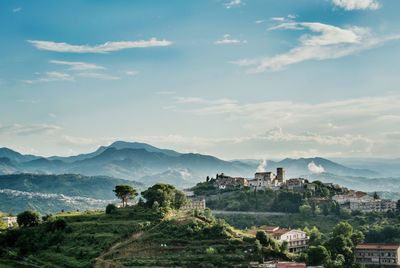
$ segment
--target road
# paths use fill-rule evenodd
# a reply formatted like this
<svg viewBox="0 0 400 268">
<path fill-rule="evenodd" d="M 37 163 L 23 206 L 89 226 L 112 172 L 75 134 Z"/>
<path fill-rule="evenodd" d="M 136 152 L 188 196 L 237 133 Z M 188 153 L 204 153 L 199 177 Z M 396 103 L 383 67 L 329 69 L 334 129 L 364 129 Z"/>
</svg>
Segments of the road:
<svg viewBox="0 0 400 268">
<path fill-rule="evenodd" d="M 212 213 L 216 215 L 220 214 L 227 215 L 253 215 L 272 216 L 282 216 L 290 214 L 291 213 L 275 212 L 262 212 L 244 211 L 230 211 L 216 210 L 212 210 Z"/>
</svg>

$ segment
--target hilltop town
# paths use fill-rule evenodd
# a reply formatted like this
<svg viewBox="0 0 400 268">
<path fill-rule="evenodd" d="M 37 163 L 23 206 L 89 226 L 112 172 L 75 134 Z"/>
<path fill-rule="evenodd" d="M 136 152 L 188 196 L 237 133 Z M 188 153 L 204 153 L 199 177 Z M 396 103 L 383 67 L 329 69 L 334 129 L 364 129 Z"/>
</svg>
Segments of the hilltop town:
<svg viewBox="0 0 400 268">
<path fill-rule="evenodd" d="M 332 183 L 323 183 L 319 181 L 310 182 L 307 178 L 286 178 L 283 166 L 276 169 L 276 174 L 270 171 L 256 172 L 253 178 L 249 178 L 230 176 L 223 173 L 216 174 L 215 178 L 207 177 L 205 182 L 200 183 L 191 189 L 197 198 L 206 198 L 215 195 L 231 193 L 226 196 L 231 196 L 235 192 L 252 192 L 255 194 L 262 192 L 268 192 L 272 196 L 277 196 L 284 194 L 300 197 L 304 203 L 310 203 L 321 208 L 328 206 L 337 205 L 341 208 L 352 211 L 371 212 L 385 212 L 397 210 L 397 202 L 392 200 L 382 199 L 375 194 L 368 193 L 351 189 Z M 279 211 L 278 207 L 271 207 L 271 211 Z M 251 210 L 255 210 L 254 206 Z"/>
</svg>

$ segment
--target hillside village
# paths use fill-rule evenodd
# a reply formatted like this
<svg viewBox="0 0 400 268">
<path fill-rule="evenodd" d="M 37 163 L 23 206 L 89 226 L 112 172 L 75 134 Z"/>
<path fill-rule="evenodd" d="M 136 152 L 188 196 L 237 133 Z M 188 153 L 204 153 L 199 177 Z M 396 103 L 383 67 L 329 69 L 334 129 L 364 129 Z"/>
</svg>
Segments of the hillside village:
<svg viewBox="0 0 400 268">
<path fill-rule="evenodd" d="M 399 209 L 398 202 L 380 198 L 375 194 L 349 189 L 333 183 L 324 183 L 317 181 L 311 182 L 306 178 L 286 178 L 284 168 L 278 167 L 275 174 L 270 171 L 256 172 L 253 178 L 230 176 L 223 173 L 217 175 L 213 178 L 207 177 L 206 182 L 200 183 L 192 189 L 197 199 L 209 204 L 212 208 L 223 209 L 218 204 L 228 204 L 224 207 L 229 209 L 230 203 L 240 203 L 247 202 L 246 198 L 240 199 L 245 193 L 248 197 L 253 195 L 255 204 L 245 207 L 235 207 L 239 211 L 279 211 L 275 205 L 275 201 L 286 202 L 285 198 L 291 199 L 293 194 L 301 198 L 297 212 L 303 213 L 305 207 L 309 207 L 313 212 L 304 215 L 309 218 L 317 214 L 318 207 L 325 208 L 323 214 L 327 215 L 332 212 L 340 214 L 348 211 L 349 215 L 358 215 L 358 213 L 398 213 Z M 400 244 L 388 244 L 382 243 L 361 243 L 354 250 L 356 264 L 371 265 L 381 264 L 390 265 L 400 265 Z M 298 228 L 293 229 L 284 227 L 263 225 L 263 226 L 250 228 L 247 232 L 255 236 L 258 231 L 264 231 L 281 244 L 285 244 L 290 253 L 300 253 L 309 249 L 310 245 L 310 234 Z M 267 206 L 262 209 L 255 209 L 257 202 L 264 203 L 258 199 L 269 195 L 275 198 L 271 206 Z M 262 266 L 253 267 L 278 267 L 276 263 L 265 262 Z M 306 267 L 299 263 L 292 264 L 280 267 Z M 283 194 L 284 198 L 278 199 Z M 295 208 L 292 212 L 296 212 Z"/>
<path fill-rule="evenodd" d="M 206 183 L 219 192 L 225 192 L 249 190 L 256 192 L 259 191 L 271 190 L 275 192 L 280 191 L 289 191 L 303 194 L 305 198 L 309 198 L 319 203 L 323 203 L 327 201 L 334 201 L 342 208 L 352 211 L 371 212 L 385 212 L 397 209 L 397 202 L 387 199 L 382 199 L 376 196 L 373 196 L 365 192 L 354 190 L 332 183 L 323 183 L 318 181 L 312 182 L 305 178 L 291 178 L 287 179 L 285 176 L 285 170 L 282 166 L 276 169 L 276 174 L 270 171 L 266 172 L 256 172 L 253 178 L 249 178 L 230 176 L 223 173 L 217 174 L 215 178 L 211 178 L 207 177 Z M 325 189 L 329 189 L 329 192 L 323 196 L 316 194 L 317 188 L 322 185 Z"/>
</svg>

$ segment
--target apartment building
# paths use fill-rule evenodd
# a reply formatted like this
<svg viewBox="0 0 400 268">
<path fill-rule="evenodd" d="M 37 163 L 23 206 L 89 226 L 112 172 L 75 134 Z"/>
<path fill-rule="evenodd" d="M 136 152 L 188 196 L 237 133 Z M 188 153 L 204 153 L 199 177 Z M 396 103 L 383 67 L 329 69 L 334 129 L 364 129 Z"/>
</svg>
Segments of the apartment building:
<svg viewBox="0 0 400 268">
<path fill-rule="evenodd" d="M 400 266 L 399 256 L 400 254 L 400 244 L 371 244 L 365 243 L 357 246 L 355 250 L 355 264 L 370 265 L 395 266 Z"/>
</svg>

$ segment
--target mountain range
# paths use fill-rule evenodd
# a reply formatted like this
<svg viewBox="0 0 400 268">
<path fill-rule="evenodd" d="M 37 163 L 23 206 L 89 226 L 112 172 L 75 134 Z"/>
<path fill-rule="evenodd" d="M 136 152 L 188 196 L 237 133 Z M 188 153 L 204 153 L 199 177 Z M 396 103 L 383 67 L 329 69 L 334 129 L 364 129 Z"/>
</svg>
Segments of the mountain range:
<svg viewBox="0 0 400 268">
<path fill-rule="evenodd" d="M 117 141 L 108 146 L 102 146 L 93 152 L 66 157 L 57 156 L 45 157 L 30 155 L 24 155 L 8 148 L 0 148 L 0 175 L 24 173 L 41 174 L 81 174 L 87 176 L 106 176 L 137 181 L 146 185 L 151 185 L 157 182 L 167 182 L 183 188 L 193 185 L 208 176 L 213 177 L 217 173 L 223 173 L 234 176 L 240 176 L 251 178 L 260 165 L 260 160 L 237 160 L 227 161 L 208 155 L 189 153 L 182 153 L 167 149 L 161 149 L 148 144 L 135 142 Z M 304 158 L 295 159 L 287 158 L 280 161 L 269 160 L 261 168 L 270 171 L 275 171 L 277 167 L 285 167 L 287 177 L 296 177 L 301 176 L 324 180 L 328 178 L 343 182 L 354 181 L 359 182 L 360 178 L 385 178 L 385 174 L 380 170 L 372 169 L 366 164 L 359 164 L 356 168 L 352 166 L 347 166 L 344 160 L 339 163 L 320 157 Z M 357 162 L 351 162 L 356 166 Z M 378 165 L 370 165 L 374 168 Z M 392 168 L 391 173 L 396 172 Z M 352 182 L 347 184 L 353 186 Z"/>
</svg>

